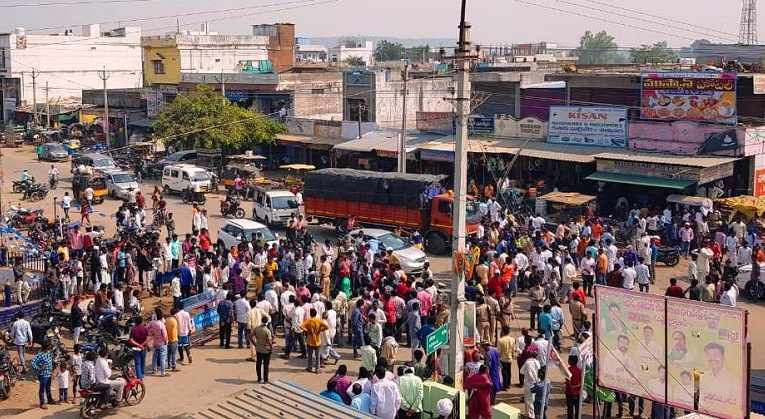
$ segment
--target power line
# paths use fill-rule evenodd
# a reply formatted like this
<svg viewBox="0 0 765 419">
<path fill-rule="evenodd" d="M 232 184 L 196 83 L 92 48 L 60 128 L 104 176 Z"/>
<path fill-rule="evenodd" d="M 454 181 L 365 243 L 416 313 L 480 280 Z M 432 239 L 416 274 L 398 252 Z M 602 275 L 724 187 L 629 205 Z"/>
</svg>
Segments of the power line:
<svg viewBox="0 0 765 419">
<path fill-rule="evenodd" d="M 77 5 L 92 4 L 96 3 L 100 4 L 119 3 L 142 3 L 156 1 L 158 0 L 78 0 L 80 1 L 68 2 L 61 2 L 57 1 L 51 2 L 29 3 L 0 4 L 0 8 L 11 8 L 32 7 L 55 6 L 64 6 Z"/>
</svg>

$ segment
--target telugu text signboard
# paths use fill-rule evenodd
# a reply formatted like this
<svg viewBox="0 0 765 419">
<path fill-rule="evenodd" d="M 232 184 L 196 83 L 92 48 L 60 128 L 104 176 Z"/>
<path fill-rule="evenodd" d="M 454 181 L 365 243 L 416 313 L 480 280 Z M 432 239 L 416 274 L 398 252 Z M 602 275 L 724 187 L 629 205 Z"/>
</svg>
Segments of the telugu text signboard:
<svg viewBox="0 0 765 419">
<path fill-rule="evenodd" d="M 550 106 L 550 118 L 548 124 L 548 142 L 562 144 L 600 146 L 622 148 L 627 147 L 627 112 L 626 108 L 606 107 Z"/>
<path fill-rule="evenodd" d="M 747 406 L 747 389 L 746 311 L 715 304 L 703 303 L 680 299 L 669 299 L 667 308 L 667 331 L 669 338 L 668 359 L 669 391 L 668 404 L 685 409 L 698 411 L 719 418 L 742 418 L 746 416 Z"/>
<path fill-rule="evenodd" d="M 665 357 L 665 337 L 664 298 L 656 295 L 632 292 L 622 289 L 610 287 L 596 287 L 597 346 L 596 350 L 598 365 L 598 384 L 619 391 L 662 402 L 665 400 L 665 391 L 663 366 Z"/>
<path fill-rule="evenodd" d="M 735 125 L 737 121 L 736 100 L 736 86 L 737 74 L 732 72 L 720 73 L 688 73 L 657 72 L 653 73 L 644 73 L 641 78 L 641 119 L 671 120 L 683 120 Z"/>
</svg>

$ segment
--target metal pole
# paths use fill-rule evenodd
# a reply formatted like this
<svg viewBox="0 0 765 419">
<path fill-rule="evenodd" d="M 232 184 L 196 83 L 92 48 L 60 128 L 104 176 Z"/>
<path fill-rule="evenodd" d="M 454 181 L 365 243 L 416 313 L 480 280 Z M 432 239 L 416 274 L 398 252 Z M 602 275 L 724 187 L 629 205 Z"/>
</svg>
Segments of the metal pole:
<svg viewBox="0 0 765 419">
<path fill-rule="evenodd" d="M 457 96 L 456 100 L 457 118 L 455 145 L 454 195 L 453 210 L 452 242 L 453 258 L 464 258 L 466 229 L 467 154 L 467 119 L 469 115 L 470 91 L 468 51 L 469 45 L 469 25 L 465 20 L 466 0 L 462 0 L 458 50 L 456 56 L 457 84 Z M 453 379 L 457 391 L 462 389 L 464 309 L 464 270 L 458 268 L 455 273 L 455 278 L 451 281 L 450 316 L 450 339 L 448 372 Z"/>
<path fill-rule="evenodd" d="M 401 134 L 399 140 L 398 163 L 398 173 L 406 173 L 406 165 L 407 161 L 406 150 L 407 120 L 407 93 L 408 69 L 409 65 L 405 64 L 402 72 L 403 86 L 402 99 L 403 97 Z"/>
<path fill-rule="evenodd" d="M 221 70 L 221 91 L 222 95 L 225 99 L 226 96 L 225 87 L 225 82 L 223 70 Z"/>
<path fill-rule="evenodd" d="M 45 84 L 45 90 L 46 112 L 46 125 L 45 123 L 46 128 L 50 128 L 51 126 L 51 122 L 50 117 L 51 113 L 50 111 L 49 90 L 48 81 L 46 81 Z"/>
<path fill-rule="evenodd" d="M 32 72 L 32 93 L 33 99 L 32 97 L 33 104 L 32 109 L 33 107 L 33 126 L 37 126 L 38 120 L 37 110 L 36 105 L 37 101 L 36 100 L 36 80 L 37 74 L 35 69 L 33 67 Z"/>
<path fill-rule="evenodd" d="M 104 121 L 103 126 L 105 138 L 106 148 L 108 151 L 109 145 L 109 111 L 108 104 L 107 81 L 108 77 L 105 65 L 103 70 L 99 76 L 103 82 L 104 108 Z"/>
<path fill-rule="evenodd" d="M 127 113 L 123 113 L 123 122 L 124 136 L 125 146 L 127 147 L 129 143 L 128 129 L 127 120 Z"/>
</svg>

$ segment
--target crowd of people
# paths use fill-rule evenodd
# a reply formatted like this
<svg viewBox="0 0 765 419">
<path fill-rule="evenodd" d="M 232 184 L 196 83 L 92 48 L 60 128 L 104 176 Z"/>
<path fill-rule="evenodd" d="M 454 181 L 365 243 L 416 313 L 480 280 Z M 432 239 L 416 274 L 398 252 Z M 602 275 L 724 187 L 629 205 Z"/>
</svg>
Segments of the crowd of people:
<svg viewBox="0 0 765 419">
<path fill-rule="evenodd" d="M 277 352 L 282 359 L 304 358 L 306 372 L 315 373 L 342 359 L 336 347 L 347 346 L 361 363 L 356 379 L 349 378 L 347 364 L 341 364 L 321 395 L 383 418 L 417 418 L 422 414 L 422 380 L 434 379 L 449 383 L 456 378 L 447 376 L 440 350 L 426 355 L 423 343 L 431 332 L 450 321 L 447 300 L 427 262 L 420 272 L 405 272 L 393 250 L 362 234 L 345 236 L 336 241 L 312 242 L 304 218 L 295 218 L 287 224 L 287 236 L 272 244 L 247 238 L 227 249 L 209 235 L 206 210 L 195 204 L 191 207 L 192 231 L 179 233 L 158 188 L 151 196 L 151 210 L 140 191 L 113 214 L 118 234 L 108 239 L 100 227 L 72 225 L 58 241 L 50 241 L 44 287 L 51 299 L 78 302 L 81 295 L 93 293 L 96 315 L 130 315 L 136 319 L 129 332 L 128 344 L 133 350 L 136 376 L 143 379 L 147 354 L 152 352 L 152 371 L 159 376 L 169 375 L 185 359 L 191 364 L 191 336 L 195 332 L 190 313 L 184 310 L 184 300 L 195 294 L 210 294 L 218 317 L 218 342 L 221 348 L 231 349 L 234 330 L 238 349 L 248 348 L 259 382 L 269 382 L 270 357 Z M 592 213 L 557 223 L 540 216 L 518 217 L 488 195 L 479 206 L 483 219 L 476 236 L 469 238 L 465 256 L 465 296 L 475 307 L 475 329 L 465 331 L 473 341 L 465 350 L 464 388 L 469 391 L 471 417 L 491 418 L 491 407 L 514 383 L 523 389 L 524 413 L 529 418 L 545 418 L 551 391 L 549 367 L 559 368 L 566 381 L 564 390 L 569 419 L 577 416 L 582 388 L 581 361 L 573 349 L 564 363 L 558 354 L 575 346 L 591 333 L 588 301 L 592 302 L 594 284 L 650 292 L 657 276 L 656 265 L 662 246 L 678 244 L 681 257 L 689 258 L 687 288 L 672 277 L 666 295 L 736 306 L 739 291 L 736 282 L 739 266 L 752 263 L 751 279 L 759 281 L 759 262 L 765 262 L 765 252 L 754 227 L 738 220 L 710 231 L 706 212 L 631 210 L 620 224 Z M 40 376 L 40 406 L 48 397 L 52 370 L 69 370 L 74 381 L 85 374 L 87 361 L 72 359 L 67 367 L 54 366 L 44 350 L 29 364 Z M 17 302 L 26 302 L 30 288 L 23 267 L 14 268 Z M 143 309 L 146 297 L 161 297 L 172 296 L 172 309 Z M 31 340 L 21 318 L 13 327 L 16 347 L 25 348 Z M 73 344 L 78 347 L 84 312 L 72 309 Z M 95 378 L 87 382 L 117 387 L 96 370 Z M 652 417 L 667 417 L 669 410 L 657 404 Z M 452 409 L 448 399 L 438 407 L 447 418 Z M 629 398 L 617 396 L 619 413 Z M 71 378 L 58 374 L 60 387 Z M 529 302 L 518 303 L 518 295 L 524 295 Z"/>
</svg>

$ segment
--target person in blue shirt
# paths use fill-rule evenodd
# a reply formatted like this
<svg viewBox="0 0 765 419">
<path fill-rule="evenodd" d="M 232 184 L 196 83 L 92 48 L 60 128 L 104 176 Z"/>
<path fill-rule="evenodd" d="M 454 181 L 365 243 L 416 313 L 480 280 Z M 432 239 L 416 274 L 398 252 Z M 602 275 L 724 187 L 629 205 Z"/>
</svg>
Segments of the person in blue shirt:
<svg viewBox="0 0 765 419">
<path fill-rule="evenodd" d="M 191 289 L 193 282 L 193 276 L 190 268 L 187 261 L 185 259 L 182 265 L 179 270 L 179 275 L 181 286 L 182 299 L 188 298 L 191 294 Z"/>
<path fill-rule="evenodd" d="M 233 295 L 229 292 L 226 299 L 222 301 L 218 304 L 217 311 L 219 318 L 219 334 L 220 346 L 230 350 L 230 345 L 232 329 L 232 323 L 234 319 L 233 304 Z"/>
<path fill-rule="evenodd" d="M 538 327 L 539 332 L 544 334 L 546 340 L 551 340 L 553 334 L 552 325 L 551 306 L 548 304 L 543 307 L 543 311 L 539 313 L 538 318 Z"/>
<path fill-rule="evenodd" d="M 370 403 L 371 399 L 369 394 L 364 392 L 361 383 L 354 383 L 351 389 L 353 396 L 351 400 L 351 407 L 361 412 L 366 414 L 370 413 Z"/>
<path fill-rule="evenodd" d="M 344 404 L 342 397 L 336 392 L 336 381 L 330 380 L 327 384 L 327 389 L 320 393 L 321 396 L 329 399 L 341 404 Z"/>
</svg>

